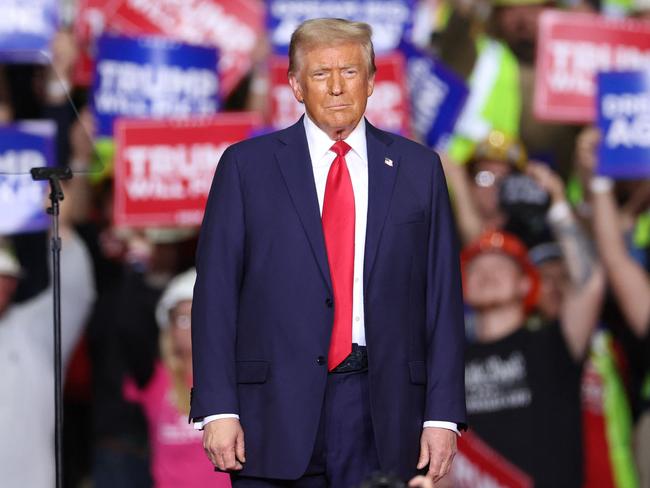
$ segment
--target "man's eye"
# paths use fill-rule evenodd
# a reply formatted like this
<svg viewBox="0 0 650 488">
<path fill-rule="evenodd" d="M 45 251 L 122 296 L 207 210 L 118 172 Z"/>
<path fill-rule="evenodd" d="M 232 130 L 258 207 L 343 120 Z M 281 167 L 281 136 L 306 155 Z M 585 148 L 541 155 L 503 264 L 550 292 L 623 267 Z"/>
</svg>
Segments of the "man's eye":
<svg viewBox="0 0 650 488">
<path fill-rule="evenodd" d="M 326 73 L 321 71 L 320 71 L 313 73 L 313 77 L 316 79 L 323 79 L 326 75 Z"/>
<path fill-rule="evenodd" d="M 357 74 L 357 70 L 355 69 L 349 68 L 344 71 L 344 74 L 348 76 L 353 76 Z"/>
</svg>

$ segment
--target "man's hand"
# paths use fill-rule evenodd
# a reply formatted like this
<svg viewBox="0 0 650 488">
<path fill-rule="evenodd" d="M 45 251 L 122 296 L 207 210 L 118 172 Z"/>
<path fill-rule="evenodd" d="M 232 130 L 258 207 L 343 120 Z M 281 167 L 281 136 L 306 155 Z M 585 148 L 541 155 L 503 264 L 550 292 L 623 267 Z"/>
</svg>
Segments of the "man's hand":
<svg viewBox="0 0 650 488">
<path fill-rule="evenodd" d="M 450 430 L 442 428 L 432 427 L 425 427 L 422 432 L 420 454 L 417 469 L 422 469 L 429 465 L 427 476 L 436 482 L 445 476 L 449 471 L 454 457 L 457 451 L 457 434 Z"/>
<path fill-rule="evenodd" d="M 548 193 L 553 203 L 558 203 L 566 201 L 565 186 L 560 176 L 556 173 L 548 166 L 542 163 L 531 161 L 527 164 L 526 172 L 542 189 Z"/>
<path fill-rule="evenodd" d="M 245 461 L 244 433 L 238 419 L 234 418 L 226 418 L 212 421 L 205 425 L 203 436 L 203 446 L 206 453 L 211 462 L 219 469 L 223 471 L 234 470 L 241 470 Z"/>
</svg>

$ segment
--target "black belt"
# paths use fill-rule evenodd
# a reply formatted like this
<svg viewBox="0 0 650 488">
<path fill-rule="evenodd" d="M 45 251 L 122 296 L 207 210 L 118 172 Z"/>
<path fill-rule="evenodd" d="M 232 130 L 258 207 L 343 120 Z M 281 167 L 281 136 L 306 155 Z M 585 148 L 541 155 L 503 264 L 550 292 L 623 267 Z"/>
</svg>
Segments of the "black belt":
<svg viewBox="0 0 650 488">
<path fill-rule="evenodd" d="M 335 374 L 366 371 L 368 368 L 368 363 L 367 350 L 366 346 L 361 346 L 354 343 L 352 345 L 352 352 L 336 367 L 329 373 Z"/>
</svg>

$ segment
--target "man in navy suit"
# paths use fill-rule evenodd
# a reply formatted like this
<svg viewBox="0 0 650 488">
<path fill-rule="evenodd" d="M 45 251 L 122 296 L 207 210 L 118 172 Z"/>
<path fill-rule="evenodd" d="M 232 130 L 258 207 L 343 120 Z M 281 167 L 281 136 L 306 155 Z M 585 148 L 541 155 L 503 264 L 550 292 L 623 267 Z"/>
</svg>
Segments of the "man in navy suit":
<svg viewBox="0 0 650 488">
<path fill-rule="evenodd" d="M 374 128 L 363 116 L 374 85 L 374 56 L 369 25 L 338 19 L 320 19 L 304 22 L 293 34 L 290 47 L 289 81 L 296 99 L 305 105 L 306 115 L 290 128 L 232 145 L 224 153 L 216 171 L 203 222 L 197 256 L 198 273 L 192 310 L 194 378 L 190 417 L 204 432 L 203 443 L 207 454 L 217 469 L 230 471 L 235 487 L 280 486 L 345 488 L 355 486 L 374 471 L 392 472 L 406 479 L 428 466 L 427 475 L 436 481 L 448 472 L 456 449 L 456 436 L 465 423 L 463 346 L 464 333 L 458 249 L 443 172 L 437 155 L 421 145 Z"/>
</svg>

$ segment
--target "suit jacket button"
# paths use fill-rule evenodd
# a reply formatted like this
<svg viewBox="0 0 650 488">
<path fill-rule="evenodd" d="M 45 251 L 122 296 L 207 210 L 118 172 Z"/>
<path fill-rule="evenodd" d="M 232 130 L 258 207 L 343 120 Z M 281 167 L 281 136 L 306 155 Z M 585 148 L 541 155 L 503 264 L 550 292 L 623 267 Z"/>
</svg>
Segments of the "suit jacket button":
<svg viewBox="0 0 650 488">
<path fill-rule="evenodd" d="M 325 302 L 327 307 L 330 308 L 334 307 L 333 306 L 333 300 L 331 298 L 327 298 Z"/>
<path fill-rule="evenodd" d="M 326 360 L 324 356 L 318 356 L 316 361 L 318 365 L 322 365 L 321 366 L 326 364 Z"/>
</svg>

